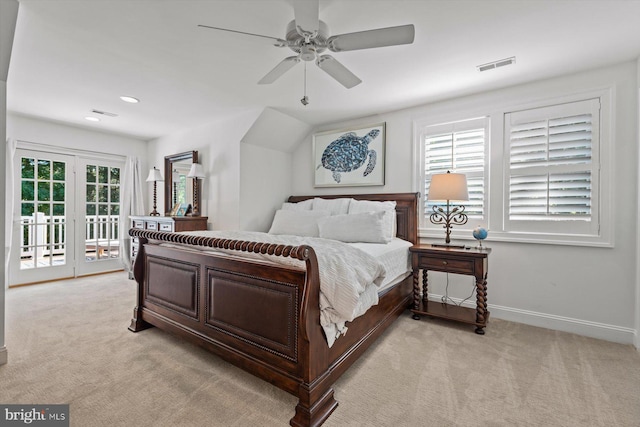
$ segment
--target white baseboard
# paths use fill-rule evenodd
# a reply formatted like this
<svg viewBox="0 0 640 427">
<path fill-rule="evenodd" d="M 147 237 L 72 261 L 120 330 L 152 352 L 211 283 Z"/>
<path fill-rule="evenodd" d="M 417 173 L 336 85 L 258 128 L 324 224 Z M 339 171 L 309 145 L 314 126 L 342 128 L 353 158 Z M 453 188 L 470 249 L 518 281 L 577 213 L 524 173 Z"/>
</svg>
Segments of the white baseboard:
<svg viewBox="0 0 640 427">
<path fill-rule="evenodd" d="M 0 365 L 3 365 L 7 363 L 8 361 L 8 354 L 6 346 L 2 346 L 4 347 L 0 347 Z"/>
<path fill-rule="evenodd" d="M 572 318 L 495 305 L 488 304 L 488 310 L 490 313 L 490 319 L 494 318 L 516 322 L 538 327 L 546 328 L 619 343 L 635 345 L 638 349 L 638 335 L 636 330 L 629 328 Z M 429 294 L 429 299 L 440 302 L 442 296 Z M 474 301 L 467 301 L 462 305 L 475 308 L 475 298 Z M 453 299 L 456 303 L 460 303 L 460 300 Z"/>
</svg>

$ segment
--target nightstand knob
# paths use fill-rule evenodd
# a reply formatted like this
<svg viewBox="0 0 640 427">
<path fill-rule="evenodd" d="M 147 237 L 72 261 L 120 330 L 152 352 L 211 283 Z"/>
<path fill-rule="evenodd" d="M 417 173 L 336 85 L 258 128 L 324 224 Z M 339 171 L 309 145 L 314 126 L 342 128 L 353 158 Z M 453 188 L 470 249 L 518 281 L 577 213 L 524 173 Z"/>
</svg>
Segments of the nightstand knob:
<svg viewBox="0 0 640 427">
<path fill-rule="evenodd" d="M 442 263 L 443 265 L 447 265 L 449 263 L 447 261 L 443 261 Z"/>
</svg>

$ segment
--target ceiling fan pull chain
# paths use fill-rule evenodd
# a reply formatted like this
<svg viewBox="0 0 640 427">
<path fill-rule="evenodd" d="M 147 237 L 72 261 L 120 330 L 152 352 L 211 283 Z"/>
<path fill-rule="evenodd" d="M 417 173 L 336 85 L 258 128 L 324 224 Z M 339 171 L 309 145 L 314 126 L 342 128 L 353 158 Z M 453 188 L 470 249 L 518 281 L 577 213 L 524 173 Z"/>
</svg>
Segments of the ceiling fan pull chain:
<svg viewBox="0 0 640 427">
<path fill-rule="evenodd" d="M 309 101 L 307 95 L 306 96 L 306 91 L 307 83 L 306 85 L 307 71 L 307 62 L 304 62 L 304 86 L 303 99 L 302 97 L 301 102 L 304 106 L 308 105 Z"/>
</svg>

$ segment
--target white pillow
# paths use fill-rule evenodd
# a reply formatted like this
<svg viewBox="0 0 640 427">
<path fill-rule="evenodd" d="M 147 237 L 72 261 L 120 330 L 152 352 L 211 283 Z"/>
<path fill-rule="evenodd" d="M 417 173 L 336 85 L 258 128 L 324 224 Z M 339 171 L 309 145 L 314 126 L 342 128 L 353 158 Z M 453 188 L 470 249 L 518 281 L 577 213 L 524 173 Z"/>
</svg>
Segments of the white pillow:
<svg viewBox="0 0 640 427">
<path fill-rule="evenodd" d="M 315 198 L 313 200 L 313 210 L 321 210 L 330 211 L 332 215 L 347 214 L 349 209 L 350 203 L 352 199 L 348 198 L 329 199 Z"/>
<path fill-rule="evenodd" d="M 289 203 L 287 202 L 283 203 L 281 210 L 305 211 L 308 211 L 312 209 L 313 203 L 313 199 L 309 199 L 296 203 Z"/>
<path fill-rule="evenodd" d="M 387 225 L 384 221 L 384 217 L 388 214 L 385 210 L 384 211 L 368 212 L 356 214 L 334 215 L 318 219 L 319 236 L 323 238 L 338 240 L 343 242 L 352 243 L 358 242 L 371 243 L 388 243 L 390 240 L 387 235 L 386 229 Z"/>
<path fill-rule="evenodd" d="M 383 219 L 385 223 L 385 231 L 387 239 L 391 240 L 396 234 L 397 229 L 396 218 L 396 213 L 395 209 L 396 205 L 396 201 L 381 201 L 355 200 L 355 199 L 350 202 L 348 214 L 354 214 L 368 212 L 384 211 L 388 213 Z"/>
<path fill-rule="evenodd" d="M 319 237 L 318 223 L 318 219 L 329 216 L 331 212 L 325 211 L 305 211 L 283 210 L 277 210 L 274 217 L 271 227 L 268 234 L 281 234 L 314 237 Z"/>
</svg>

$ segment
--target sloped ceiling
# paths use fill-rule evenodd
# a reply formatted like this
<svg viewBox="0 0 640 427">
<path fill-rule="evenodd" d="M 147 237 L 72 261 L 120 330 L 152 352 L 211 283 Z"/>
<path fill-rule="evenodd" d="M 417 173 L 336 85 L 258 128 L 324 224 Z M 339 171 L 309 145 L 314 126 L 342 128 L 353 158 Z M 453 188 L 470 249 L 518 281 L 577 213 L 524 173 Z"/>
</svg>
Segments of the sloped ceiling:
<svg viewBox="0 0 640 427">
<path fill-rule="evenodd" d="M 272 85 L 256 85 L 257 81 L 292 51 L 274 47 L 265 39 L 198 28 L 198 23 L 282 38 L 293 13 L 292 0 L 125 0 L 21 0 L 8 79 L 8 111 L 147 139 L 151 139 L 255 108 L 272 108 L 312 127 L 463 95 L 493 89 L 637 58 L 640 54 L 638 23 L 640 1 L 522 0 L 320 0 L 320 18 L 329 25 L 331 35 L 412 23 L 416 29 L 415 43 L 409 45 L 339 53 L 333 55 L 364 81 L 353 89 L 345 89 L 312 63 L 307 64 L 307 93 L 311 104 L 302 106 L 304 66 L 300 63 Z M 516 65 L 479 73 L 475 66 L 515 55 Z M 96 124 L 85 121 L 93 109 L 114 113 L 117 117 L 102 116 Z M 119 98 L 122 94 L 140 98 L 140 104 L 124 104 Z"/>
</svg>

